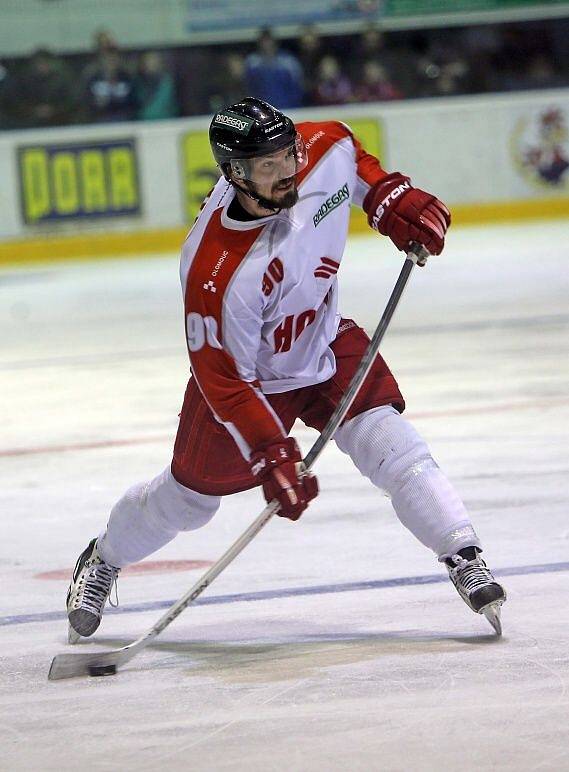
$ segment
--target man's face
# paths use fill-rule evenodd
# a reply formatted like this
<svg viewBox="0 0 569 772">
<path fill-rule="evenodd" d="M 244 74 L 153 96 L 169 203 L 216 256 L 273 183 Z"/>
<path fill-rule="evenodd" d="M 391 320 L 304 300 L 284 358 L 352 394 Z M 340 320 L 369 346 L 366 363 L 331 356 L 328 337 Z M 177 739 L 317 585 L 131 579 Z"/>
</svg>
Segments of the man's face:
<svg viewBox="0 0 569 772">
<path fill-rule="evenodd" d="M 273 207 L 281 209 L 290 208 L 298 202 L 298 190 L 296 181 L 297 165 L 295 147 L 293 145 L 275 153 L 248 160 L 245 176 L 251 191 L 267 202 Z"/>
</svg>

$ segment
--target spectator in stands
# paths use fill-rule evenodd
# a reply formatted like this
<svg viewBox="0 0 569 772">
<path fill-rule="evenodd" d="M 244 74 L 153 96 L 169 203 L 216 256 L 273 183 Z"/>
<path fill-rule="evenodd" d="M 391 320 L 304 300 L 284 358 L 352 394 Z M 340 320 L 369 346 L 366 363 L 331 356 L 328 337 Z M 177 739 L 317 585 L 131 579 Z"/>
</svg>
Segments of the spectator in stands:
<svg viewBox="0 0 569 772">
<path fill-rule="evenodd" d="M 529 60 L 522 87 L 529 89 L 545 89 L 562 87 L 565 83 L 564 79 L 556 69 L 554 60 L 551 54 L 547 52 L 535 53 Z"/>
<path fill-rule="evenodd" d="M 179 110 L 176 100 L 174 80 L 171 74 L 166 70 L 163 56 L 157 51 L 146 51 L 140 58 L 138 71 L 135 81 L 135 98 L 137 106 L 137 117 L 141 120 L 152 120 L 172 118 L 179 114 Z"/>
<path fill-rule="evenodd" d="M 300 106 L 303 100 L 303 72 L 299 61 L 291 54 L 279 48 L 270 30 L 265 28 L 260 34 L 257 41 L 257 51 L 249 55 L 246 60 L 246 70 L 245 75 L 247 92 L 270 103 L 280 109 L 288 109 Z"/>
<path fill-rule="evenodd" d="M 492 63 L 499 49 L 501 40 L 498 25 L 480 25 L 467 27 L 459 34 L 458 44 L 460 49 L 467 58 L 471 72 L 471 92 L 476 93 L 492 90 L 490 84 L 492 68 Z"/>
<path fill-rule="evenodd" d="M 95 122 L 111 122 L 132 120 L 136 114 L 135 81 L 123 63 L 119 51 L 112 47 L 100 53 L 95 67 L 89 66 L 85 86 L 85 96 L 90 119 Z"/>
<path fill-rule="evenodd" d="M 75 109 L 77 101 L 71 74 L 66 65 L 46 49 L 38 49 L 33 55 L 20 74 L 16 87 L 18 100 L 16 110 L 17 122 L 20 127 L 43 127 L 63 125 L 74 122 Z"/>
<path fill-rule="evenodd" d="M 321 38 L 314 25 L 306 25 L 301 29 L 298 41 L 298 55 L 301 66 L 309 84 L 316 76 L 317 70 L 324 53 L 324 49 Z M 307 90 L 310 90 L 310 85 Z"/>
<path fill-rule="evenodd" d="M 551 40 L 551 51 L 562 75 L 565 85 L 569 85 L 569 46 L 566 44 L 569 39 L 569 17 L 562 19 L 555 19 L 552 29 L 550 30 Z"/>
<path fill-rule="evenodd" d="M 459 94 L 470 93 L 472 89 L 471 80 L 472 80 L 470 64 L 465 56 L 452 48 L 445 39 L 433 41 L 428 51 L 419 60 L 417 66 L 417 73 L 419 81 L 419 95 L 424 97 L 439 96 L 450 96 Z"/>
<path fill-rule="evenodd" d="M 386 42 L 384 33 L 377 26 L 370 24 L 364 28 L 359 39 L 359 55 L 366 60 L 380 56 L 384 50 Z"/>
<path fill-rule="evenodd" d="M 362 82 L 356 86 L 355 93 L 355 99 L 359 102 L 369 102 L 395 100 L 403 98 L 403 94 L 391 81 L 388 76 L 385 68 L 374 59 L 367 61 L 364 65 Z"/>
<path fill-rule="evenodd" d="M 95 32 L 93 38 L 95 50 L 99 55 L 103 55 L 108 52 L 114 50 L 118 50 L 119 46 L 115 37 L 109 29 L 101 28 Z"/>
<path fill-rule="evenodd" d="M 219 71 L 218 81 L 213 87 L 213 92 L 210 98 L 210 110 L 215 111 L 230 104 L 234 104 L 241 100 L 246 94 L 247 90 L 245 84 L 245 61 L 244 57 L 238 54 L 232 53 L 225 57 L 224 64 Z"/>
<path fill-rule="evenodd" d="M 410 47 L 395 44 L 391 38 L 375 25 L 368 25 L 352 44 L 351 54 L 348 58 L 350 65 L 349 73 L 354 83 L 361 82 L 366 63 L 373 60 L 383 68 L 386 78 L 394 87 L 401 96 L 412 93 L 417 89 L 414 74 L 416 59 Z"/>
<path fill-rule="evenodd" d="M 13 123 L 13 118 L 12 114 L 14 105 L 13 95 L 14 91 L 12 84 L 13 79 L 7 67 L 0 61 L 0 129 L 8 129 L 12 127 Z"/>
<path fill-rule="evenodd" d="M 92 38 L 93 48 L 92 60 L 84 69 L 82 75 L 83 81 L 86 82 L 100 70 L 102 61 L 109 52 L 112 53 L 120 50 L 115 38 L 109 30 L 105 29 L 99 29 L 94 34 Z"/>
<path fill-rule="evenodd" d="M 524 34 L 523 26 L 505 25 L 500 28 L 500 43 L 493 59 L 491 71 L 489 77 L 489 88 L 494 91 L 513 91 L 524 88 L 523 82 L 528 59 L 532 52 L 534 41 L 529 42 Z"/>
<path fill-rule="evenodd" d="M 209 104 L 212 93 L 215 89 L 214 84 L 217 78 L 222 77 L 221 68 L 217 66 L 212 66 L 212 61 L 218 62 L 220 55 L 220 49 L 213 46 L 196 46 L 198 45 L 172 51 L 175 65 L 175 78 L 177 90 L 177 100 L 183 116 L 208 114 L 210 110 Z"/>
<path fill-rule="evenodd" d="M 336 58 L 332 56 L 324 56 L 319 65 L 317 70 L 315 87 L 312 93 L 313 103 L 317 105 L 343 104 L 353 101 L 354 93 L 352 85 L 349 79 L 341 70 Z"/>
</svg>

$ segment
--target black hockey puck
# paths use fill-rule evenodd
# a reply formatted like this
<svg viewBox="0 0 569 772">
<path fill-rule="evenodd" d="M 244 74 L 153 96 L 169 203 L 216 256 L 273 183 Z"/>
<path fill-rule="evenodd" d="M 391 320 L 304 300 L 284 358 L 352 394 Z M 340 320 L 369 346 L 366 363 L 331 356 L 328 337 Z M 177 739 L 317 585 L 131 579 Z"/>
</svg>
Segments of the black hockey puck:
<svg viewBox="0 0 569 772">
<path fill-rule="evenodd" d="M 109 665 L 97 666 L 93 666 L 89 667 L 89 674 L 91 677 L 95 677 L 112 675 L 116 674 L 117 670 L 116 665 L 111 664 Z"/>
</svg>

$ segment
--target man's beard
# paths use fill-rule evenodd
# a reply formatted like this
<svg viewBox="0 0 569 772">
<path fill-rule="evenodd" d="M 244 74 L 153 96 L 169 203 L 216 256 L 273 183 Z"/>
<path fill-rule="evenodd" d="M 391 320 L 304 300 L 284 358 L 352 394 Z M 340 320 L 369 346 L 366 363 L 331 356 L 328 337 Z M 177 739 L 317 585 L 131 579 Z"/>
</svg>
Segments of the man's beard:
<svg viewBox="0 0 569 772">
<path fill-rule="evenodd" d="M 256 195 L 259 206 L 271 210 L 285 209 L 292 208 L 298 201 L 299 195 L 296 180 L 293 179 L 291 188 L 284 193 L 280 198 L 273 197 L 269 198 L 259 195 L 258 191 L 254 190 L 254 195 Z M 272 194 L 280 192 L 278 186 L 281 183 L 278 183 L 273 187 Z"/>
</svg>

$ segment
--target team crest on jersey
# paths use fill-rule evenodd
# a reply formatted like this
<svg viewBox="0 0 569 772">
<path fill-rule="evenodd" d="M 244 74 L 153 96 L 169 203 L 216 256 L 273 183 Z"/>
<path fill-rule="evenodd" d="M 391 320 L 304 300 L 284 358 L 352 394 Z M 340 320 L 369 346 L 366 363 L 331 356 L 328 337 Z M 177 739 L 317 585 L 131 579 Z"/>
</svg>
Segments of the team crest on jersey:
<svg viewBox="0 0 569 772">
<path fill-rule="evenodd" d="M 333 195 L 326 199 L 313 217 L 314 227 L 317 227 L 322 220 L 345 201 L 349 199 L 349 189 L 347 181 L 343 186 L 336 191 Z"/>
</svg>

